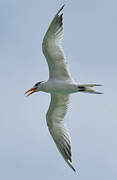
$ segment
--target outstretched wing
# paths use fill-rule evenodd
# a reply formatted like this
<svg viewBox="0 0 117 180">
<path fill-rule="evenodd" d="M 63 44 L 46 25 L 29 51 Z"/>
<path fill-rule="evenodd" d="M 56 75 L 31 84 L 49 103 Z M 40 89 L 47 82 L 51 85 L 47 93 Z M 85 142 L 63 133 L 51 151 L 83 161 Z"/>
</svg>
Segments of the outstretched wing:
<svg viewBox="0 0 117 180">
<path fill-rule="evenodd" d="M 68 66 L 64 57 L 64 53 L 63 51 L 60 43 L 62 38 L 63 32 L 63 24 L 62 19 L 63 21 L 62 15 L 64 14 L 60 14 L 61 10 L 65 7 L 63 6 L 62 6 L 55 16 L 50 25 L 44 37 L 42 45 L 43 52 L 46 58 L 48 64 L 49 70 L 49 77 L 50 79 L 65 80 L 70 79 L 71 81 L 71 76 L 68 69 Z"/>
<path fill-rule="evenodd" d="M 64 118 L 66 114 L 67 110 L 67 106 L 69 101 L 69 95 L 57 94 L 51 94 L 51 101 L 46 117 L 47 123 L 50 133 L 51 134 L 56 145 L 58 149 L 62 155 L 65 160 L 71 168 L 75 171 L 75 170 L 72 164 L 71 153 L 71 147 L 69 134 L 66 128 L 65 127 L 64 122 Z"/>
</svg>

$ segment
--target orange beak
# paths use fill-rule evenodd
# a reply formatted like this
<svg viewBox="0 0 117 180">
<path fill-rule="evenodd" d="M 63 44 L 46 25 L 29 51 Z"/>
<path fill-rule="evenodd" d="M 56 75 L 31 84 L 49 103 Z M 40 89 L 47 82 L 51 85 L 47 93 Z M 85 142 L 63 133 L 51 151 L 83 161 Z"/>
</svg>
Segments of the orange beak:
<svg viewBox="0 0 117 180">
<path fill-rule="evenodd" d="M 32 88 L 25 92 L 24 95 L 27 94 L 26 96 L 28 97 L 29 95 L 33 94 L 37 88 Z M 27 93 L 29 93 L 28 95 Z M 30 93 L 29 93 L 30 92 Z"/>
</svg>

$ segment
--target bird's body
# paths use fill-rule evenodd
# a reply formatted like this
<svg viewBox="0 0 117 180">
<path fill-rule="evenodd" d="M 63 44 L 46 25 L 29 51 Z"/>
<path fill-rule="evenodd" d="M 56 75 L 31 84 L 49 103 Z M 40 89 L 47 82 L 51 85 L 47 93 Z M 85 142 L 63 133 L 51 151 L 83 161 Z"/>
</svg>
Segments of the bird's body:
<svg viewBox="0 0 117 180">
<path fill-rule="evenodd" d="M 73 81 L 69 81 L 68 79 L 68 81 L 54 80 L 49 80 L 46 82 L 42 82 L 41 84 L 41 88 L 40 86 L 41 91 L 48 93 L 56 93 L 69 94 L 73 93 L 78 92 L 78 84 Z"/>
<path fill-rule="evenodd" d="M 63 28 L 62 15 L 64 14 L 60 14 L 64 6 L 62 6 L 55 16 L 50 25 L 44 37 L 42 45 L 43 52 L 47 61 L 49 69 L 49 79 L 47 82 L 43 81 L 37 83 L 29 90 L 25 93 L 32 92 L 27 95 L 28 96 L 33 93 L 38 91 L 42 91 L 51 94 L 51 100 L 50 105 L 48 111 L 46 115 L 47 124 L 50 132 L 57 147 L 60 152 L 65 160 L 71 168 L 75 171 L 75 170 L 72 164 L 71 153 L 71 147 L 69 134 L 65 126 L 64 121 L 65 116 L 67 111 L 67 107 L 69 102 L 69 97 L 71 93 L 80 92 L 84 92 L 97 94 L 101 94 L 101 93 L 94 90 L 90 87 L 97 86 L 101 86 L 98 84 L 85 84 L 81 85 L 74 81 L 69 71 L 65 56 L 64 55 L 63 50 L 60 43 L 62 38 Z"/>
</svg>

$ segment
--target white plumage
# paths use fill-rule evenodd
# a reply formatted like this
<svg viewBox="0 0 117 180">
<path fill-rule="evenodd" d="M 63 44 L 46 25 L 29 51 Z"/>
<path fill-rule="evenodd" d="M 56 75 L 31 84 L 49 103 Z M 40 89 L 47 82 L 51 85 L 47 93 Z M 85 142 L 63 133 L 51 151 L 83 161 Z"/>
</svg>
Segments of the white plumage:
<svg viewBox="0 0 117 180">
<path fill-rule="evenodd" d="M 44 37 L 42 45 L 43 52 L 47 61 L 49 69 L 49 80 L 46 82 L 42 81 L 37 83 L 29 90 L 25 93 L 32 92 L 27 95 L 28 96 L 33 93 L 39 91 L 43 91 L 51 94 L 51 100 L 49 108 L 46 117 L 47 123 L 49 130 L 58 149 L 69 166 L 75 171 L 75 170 L 72 164 L 71 152 L 71 148 L 70 137 L 68 131 L 65 126 L 64 121 L 65 116 L 67 111 L 67 107 L 69 102 L 69 97 L 71 93 L 80 92 L 86 92 L 96 94 L 102 94 L 90 88 L 96 86 L 101 86 L 98 84 L 87 84 L 81 85 L 75 82 L 72 78 L 70 73 L 68 69 L 68 66 L 66 62 L 63 50 L 61 46 L 61 40 L 63 36 L 63 28 L 62 15 L 64 15 L 60 13 L 64 7 L 65 6 L 62 6 L 55 16 L 50 25 Z"/>
<path fill-rule="evenodd" d="M 58 149 L 64 158 L 67 163 L 69 164 L 71 168 L 75 171 L 75 170 L 72 164 L 71 153 L 71 146 L 70 139 L 68 131 L 65 126 L 64 123 L 64 118 L 66 114 L 67 110 L 67 106 L 69 101 L 69 96 L 67 93 L 66 95 L 60 94 L 51 94 L 51 102 L 49 108 L 49 109 L 46 116 L 47 122 L 48 127 L 51 135 L 52 135 L 54 141 L 57 146 Z"/>
<path fill-rule="evenodd" d="M 42 49 L 43 47 L 43 52 L 46 58 L 48 64 L 49 70 L 49 79 L 63 80 L 70 79 L 71 81 L 71 76 L 68 70 L 67 62 L 66 62 L 63 50 L 61 46 L 61 40 L 63 37 L 63 28 L 62 15 L 64 14 L 59 15 L 64 6 L 62 6 L 62 7 L 55 16 L 50 25 L 47 31 L 43 40 Z"/>
</svg>

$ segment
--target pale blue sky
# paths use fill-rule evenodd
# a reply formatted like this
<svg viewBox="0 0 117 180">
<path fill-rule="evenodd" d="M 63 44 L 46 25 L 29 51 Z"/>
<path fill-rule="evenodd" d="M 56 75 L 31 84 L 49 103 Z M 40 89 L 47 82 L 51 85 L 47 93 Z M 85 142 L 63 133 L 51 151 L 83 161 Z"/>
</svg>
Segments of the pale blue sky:
<svg viewBox="0 0 117 180">
<path fill-rule="evenodd" d="M 0 110 L 0 179 L 3 180 L 38 180 L 42 179 L 53 180 L 67 179 L 68 180 L 100 180 L 116 180 L 117 178 L 117 92 L 117 4 L 117 0 L 95 0 L 61 1 L 53 0 L 49 1 L 43 0 L 0 0 L 0 81 L 1 85 L 0 102 L 1 107 Z M 23 95 L 26 90 L 32 87 L 33 84 L 39 81 L 48 79 L 48 68 L 44 57 L 41 50 L 41 46 L 42 40 L 50 22 L 60 7 L 64 2 L 66 5 L 63 11 L 64 15 L 64 36 L 63 45 L 73 78 L 81 83 L 100 83 L 105 85 L 97 90 L 104 91 L 104 95 L 76 94 L 72 94 L 68 113 L 66 119 L 68 127 L 70 131 L 72 142 L 72 151 L 73 165 L 79 173 L 74 173 L 63 160 L 56 147 L 48 131 L 46 123 L 46 112 L 48 108 L 50 99 L 49 94 L 41 93 L 36 93 L 28 98 Z"/>
</svg>

